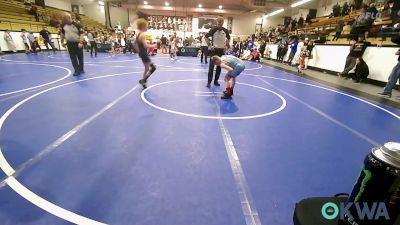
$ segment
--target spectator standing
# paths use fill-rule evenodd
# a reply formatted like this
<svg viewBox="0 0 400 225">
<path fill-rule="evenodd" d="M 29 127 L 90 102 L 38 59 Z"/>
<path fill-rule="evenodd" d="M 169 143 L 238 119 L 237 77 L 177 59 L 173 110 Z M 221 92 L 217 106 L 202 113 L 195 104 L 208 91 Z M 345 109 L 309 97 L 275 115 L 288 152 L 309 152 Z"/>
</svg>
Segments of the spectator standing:
<svg viewBox="0 0 400 225">
<path fill-rule="evenodd" d="M 297 39 L 294 38 L 290 43 L 290 51 L 291 49 L 289 56 L 289 58 L 287 62 L 288 65 L 292 65 L 291 64 L 297 51 L 297 47 L 298 43 Z"/>
<path fill-rule="evenodd" d="M 262 40 L 261 41 L 260 48 L 259 49 L 261 56 L 261 58 L 264 58 L 264 53 L 266 49 L 266 41 Z"/>
<path fill-rule="evenodd" d="M 133 46 L 135 46 L 136 36 L 135 32 L 134 32 L 132 33 L 131 33 L 128 39 L 128 50 L 126 50 L 130 52 L 130 53 L 131 55 L 134 50 L 135 50 Z"/>
<path fill-rule="evenodd" d="M 21 34 L 20 36 L 24 45 L 25 49 L 25 53 L 28 54 L 30 53 L 30 47 L 28 43 L 28 39 L 27 37 L 26 30 L 24 29 L 21 30 Z"/>
<path fill-rule="evenodd" d="M 278 42 L 277 55 L 276 57 L 279 62 L 280 60 L 282 51 L 284 47 L 283 39 L 282 39 Z"/>
<path fill-rule="evenodd" d="M 398 0 L 394 0 L 392 4 L 393 4 L 391 8 L 391 15 L 392 23 L 393 25 L 397 23 L 400 23 L 400 17 L 399 13 L 400 7 L 400 1 Z"/>
<path fill-rule="evenodd" d="M 312 17 L 310 13 L 308 13 L 306 17 L 306 22 L 307 24 L 311 24 L 312 21 Z"/>
<path fill-rule="evenodd" d="M 304 26 L 304 20 L 303 15 L 301 15 L 298 21 L 298 27 L 301 28 Z"/>
<path fill-rule="evenodd" d="M 392 95 L 392 89 L 394 88 L 400 77 L 400 48 L 395 54 L 399 56 L 398 58 L 398 62 L 394 68 L 393 69 L 389 77 L 388 82 L 385 87 L 383 92 L 378 94 L 385 96 L 390 98 Z"/>
<path fill-rule="evenodd" d="M 49 45 L 50 45 L 53 52 L 54 54 L 56 50 L 56 49 L 51 39 L 51 33 L 46 29 L 48 28 L 44 27 L 43 28 L 39 33 L 43 39 L 47 50 L 49 50 Z"/>
<path fill-rule="evenodd" d="M 295 17 L 291 22 L 292 27 L 292 31 L 296 29 L 297 25 L 297 21 Z"/>
<path fill-rule="evenodd" d="M 286 55 L 288 51 L 288 42 L 286 40 L 282 40 L 280 45 L 281 49 L 280 53 L 278 55 L 278 61 L 281 63 L 283 63 Z"/>
<path fill-rule="evenodd" d="M 74 76 L 77 76 L 84 72 L 83 44 L 84 40 L 83 35 L 83 30 L 81 26 L 77 23 L 73 22 L 70 14 L 66 13 L 63 16 L 63 23 L 62 28 L 61 41 L 64 46 L 64 40 L 66 40 L 66 46 L 67 46 L 71 61 L 74 68 L 75 69 Z"/>
<path fill-rule="evenodd" d="M 95 53 L 95 57 L 97 57 L 97 51 L 96 36 L 94 31 L 92 30 L 88 32 L 87 37 L 90 44 L 90 54 L 92 58 L 93 56 L 93 49 Z"/>
<path fill-rule="evenodd" d="M 205 64 L 208 64 L 207 58 L 208 56 L 208 47 L 209 49 L 208 43 L 206 39 L 205 34 L 204 34 L 201 39 L 201 63 L 203 63 L 203 58 L 204 56 L 204 60 Z"/>
<path fill-rule="evenodd" d="M 337 74 L 341 77 L 343 76 L 347 76 L 350 71 L 356 66 L 357 58 L 361 58 L 363 55 L 366 49 L 370 44 L 369 42 L 364 41 L 364 37 L 363 36 L 359 36 L 357 41 L 351 45 L 350 52 L 346 59 L 346 62 L 344 70 L 340 73 Z"/>
<path fill-rule="evenodd" d="M 174 35 L 170 35 L 168 41 L 168 51 L 171 55 L 171 51 L 172 43 L 175 39 L 177 37 Z"/>
<path fill-rule="evenodd" d="M 285 18 L 284 21 L 284 27 L 286 30 L 289 26 L 291 22 L 291 18 Z"/>
<path fill-rule="evenodd" d="M 14 52 L 15 54 L 16 50 L 16 46 L 12 37 L 9 30 L 7 30 L 9 29 L 5 30 L 4 35 L 3 37 L 9 49 L 10 50 Z"/>
<path fill-rule="evenodd" d="M 344 2 L 344 3 L 341 10 L 341 16 L 344 16 L 349 14 L 349 6 L 347 2 Z"/>
<path fill-rule="evenodd" d="M 238 44 L 238 52 L 237 57 L 240 58 L 241 58 L 241 56 L 243 52 L 244 46 L 244 42 L 243 41 L 239 41 Z"/>
<path fill-rule="evenodd" d="M 333 17 L 337 17 L 340 16 L 340 7 L 339 3 L 336 3 L 333 7 L 332 9 Z"/>
<path fill-rule="evenodd" d="M 252 51 L 254 47 L 254 43 L 253 39 L 249 38 L 248 43 L 248 50 Z"/>
<path fill-rule="evenodd" d="M 230 40 L 230 36 L 229 31 L 225 28 L 223 26 L 224 22 L 224 18 L 222 17 L 218 17 L 217 20 L 217 27 L 212 28 L 206 35 L 205 37 L 207 38 L 212 37 L 212 54 L 220 57 L 225 54 L 224 53 L 224 49 L 228 40 Z M 209 88 L 211 87 L 211 83 L 213 79 L 214 74 L 214 68 L 215 64 L 211 61 L 210 62 L 208 76 L 208 80 L 207 87 Z M 221 67 L 217 66 L 215 74 L 214 83 L 215 86 L 221 86 L 218 82 L 221 72 Z"/>
<path fill-rule="evenodd" d="M 315 46 L 315 43 L 313 41 L 309 41 L 309 40 L 307 37 L 305 40 L 305 46 L 307 46 L 307 50 L 309 51 L 309 55 L 306 59 L 305 57 L 305 62 L 304 69 L 307 70 L 308 68 L 308 66 L 309 60 L 313 58 L 313 50 Z"/>
<path fill-rule="evenodd" d="M 163 54 L 167 54 L 168 53 L 167 50 L 167 38 L 163 35 L 162 34 L 161 41 L 161 50 Z"/>
</svg>

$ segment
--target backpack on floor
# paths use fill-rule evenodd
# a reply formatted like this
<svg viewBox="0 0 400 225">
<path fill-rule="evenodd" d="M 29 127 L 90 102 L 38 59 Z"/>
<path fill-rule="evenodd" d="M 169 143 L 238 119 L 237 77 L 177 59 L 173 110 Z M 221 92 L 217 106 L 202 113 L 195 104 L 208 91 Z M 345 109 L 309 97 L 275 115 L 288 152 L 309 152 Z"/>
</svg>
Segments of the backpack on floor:
<svg viewBox="0 0 400 225">
<path fill-rule="evenodd" d="M 348 197 L 347 194 L 339 194 L 334 197 L 318 197 L 308 198 L 303 200 L 296 204 L 293 219 L 294 225 L 340 225 L 339 220 L 339 215 L 336 219 L 330 220 L 325 219 L 322 215 L 321 210 L 324 204 L 331 202 L 335 203 L 338 205 L 342 202 L 346 202 Z"/>
</svg>

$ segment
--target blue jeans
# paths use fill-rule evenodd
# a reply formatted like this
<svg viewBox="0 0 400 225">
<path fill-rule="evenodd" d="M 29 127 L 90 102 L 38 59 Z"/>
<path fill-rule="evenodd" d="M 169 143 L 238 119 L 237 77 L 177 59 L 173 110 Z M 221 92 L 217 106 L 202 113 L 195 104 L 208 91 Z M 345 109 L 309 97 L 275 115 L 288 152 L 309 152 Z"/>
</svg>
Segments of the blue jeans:
<svg viewBox="0 0 400 225">
<path fill-rule="evenodd" d="M 400 77 L 400 60 L 395 67 L 393 69 L 391 74 L 390 74 L 388 82 L 384 89 L 384 93 L 389 94 L 391 94 L 393 89 Z"/>
</svg>

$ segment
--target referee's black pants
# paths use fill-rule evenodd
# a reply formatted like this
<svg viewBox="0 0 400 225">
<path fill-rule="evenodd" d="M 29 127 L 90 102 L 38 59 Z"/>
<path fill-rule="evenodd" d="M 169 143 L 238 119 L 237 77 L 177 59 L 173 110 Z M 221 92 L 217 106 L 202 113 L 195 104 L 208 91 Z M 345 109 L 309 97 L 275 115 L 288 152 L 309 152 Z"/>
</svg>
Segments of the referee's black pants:
<svg viewBox="0 0 400 225">
<path fill-rule="evenodd" d="M 215 65 L 213 61 L 211 60 L 210 60 L 208 76 L 208 84 L 212 84 L 211 83 L 213 79 L 214 67 Z M 210 54 L 209 54 L 211 57 L 217 55 L 221 57 L 223 54 L 224 56 L 224 49 L 222 48 L 214 48 L 214 50 L 210 51 Z M 215 74 L 214 83 L 217 83 L 219 79 L 221 72 L 221 67 L 219 66 L 217 66 Z"/>
<path fill-rule="evenodd" d="M 67 42 L 67 46 L 71 61 L 76 73 L 80 73 L 80 72 L 84 71 L 83 51 L 83 48 L 79 48 L 79 42 Z"/>
</svg>

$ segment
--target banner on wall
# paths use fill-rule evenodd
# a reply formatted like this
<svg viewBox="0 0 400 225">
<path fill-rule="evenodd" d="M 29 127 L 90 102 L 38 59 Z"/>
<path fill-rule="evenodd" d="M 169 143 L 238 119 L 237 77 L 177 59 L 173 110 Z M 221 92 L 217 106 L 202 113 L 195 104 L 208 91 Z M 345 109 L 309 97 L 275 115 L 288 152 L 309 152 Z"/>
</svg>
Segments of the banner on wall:
<svg viewBox="0 0 400 225">
<path fill-rule="evenodd" d="M 76 5 L 72 4 L 71 7 L 72 12 L 76 14 L 79 14 L 79 5 Z"/>
<path fill-rule="evenodd" d="M 218 16 L 216 14 L 215 16 L 201 17 L 199 17 L 198 28 L 200 30 L 208 30 L 212 28 L 213 27 L 217 26 L 217 24 L 216 20 Z M 233 17 L 228 17 L 227 20 L 226 28 L 228 29 L 230 33 L 232 33 Z"/>
<path fill-rule="evenodd" d="M 161 30 L 174 31 L 182 31 L 191 32 L 192 30 L 192 17 L 190 16 L 186 17 L 172 16 L 148 16 L 149 25 L 149 29 Z"/>
<path fill-rule="evenodd" d="M 226 27 L 230 33 L 232 33 L 233 19 L 233 17 L 228 17 L 227 22 L 227 27 Z"/>
<path fill-rule="evenodd" d="M 198 24 L 198 29 L 201 30 L 208 30 L 217 25 L 216 21 L 217 15 L 214 19 L 214 17 L 201 17 L 197 20 L 199 21 Z"/>
</svg>

